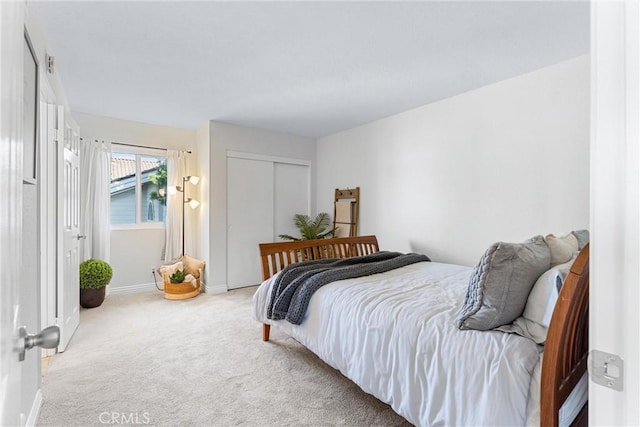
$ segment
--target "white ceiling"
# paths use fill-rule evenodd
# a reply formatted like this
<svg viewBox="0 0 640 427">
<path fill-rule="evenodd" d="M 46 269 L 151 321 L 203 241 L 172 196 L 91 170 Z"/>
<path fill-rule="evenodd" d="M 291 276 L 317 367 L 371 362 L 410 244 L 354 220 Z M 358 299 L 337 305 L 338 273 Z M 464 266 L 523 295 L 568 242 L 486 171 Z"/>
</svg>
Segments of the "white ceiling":
<svg viewBox="0 0 640 427">
<path fill-rule="evenodd" d="M 41 19 L 57 61 L 57 66 L 73 111 L 177 127 L 195 128 L 213 120 L 313 137 L 324 136 L 587 53 L 589 49 L 589 3 L 584 1 L 554 2 L 478 2 L 87 2 L 30 2 Z"/>
</svg>

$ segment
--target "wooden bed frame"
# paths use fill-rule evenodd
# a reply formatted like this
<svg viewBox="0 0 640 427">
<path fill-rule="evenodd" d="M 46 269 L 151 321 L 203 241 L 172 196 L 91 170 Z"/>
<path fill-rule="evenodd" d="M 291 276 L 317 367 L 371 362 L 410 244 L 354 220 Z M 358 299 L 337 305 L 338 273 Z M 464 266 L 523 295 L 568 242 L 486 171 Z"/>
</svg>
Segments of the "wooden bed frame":
<svg viewBox="0 0 640 427">
<path fill-rule="evenodd" d="M 545 345 L 541 379 L 541 403 L 540 416 L 541 426 L 559 426 L 559 410 L 571 392 L 587 370 L 588 336 L 589 245 L 587 243 L 574 262 L 560 292 L 551 320 Z M 338 258 L 346 258 L 370 254 L 379 251 L 378 243 L 375 236 L 359 236 L 342 238 L 286 242 L 259 244 L 264 281 L 283 269 L 287 265 L 311 259 Z M 588 406 L 586 403 L 571 425 L 587 426 L 588 416 Z M 269 341 L 270 325 L 263 324 L 263 341 Z"/>
<path fill-rule="evenodd" d="M 558 416 L 559 409 L 587 370 L 587 359 L 589 348 L 589 243 L 582 250 L 574 262 L 564 282 L 554 309 L 547 335 L 542 366 L 541 387 L 541 426 L 558 426 L 559 422 Z M 588 426 L 588 401 L 571 425 Z"/>
<path fill-rule="evenodd" d="M 347 258 L 371 254 L 380 251 L 376 236 L 362 236 L 328 239 L 289 241 L 259 244 L 260 254 L 264 281 L 280 271 L 287 265 L 313 259 L 340 258 Z M 263 341 L 269 341 L 270 325 L 263 323 Z"/>
</svg>

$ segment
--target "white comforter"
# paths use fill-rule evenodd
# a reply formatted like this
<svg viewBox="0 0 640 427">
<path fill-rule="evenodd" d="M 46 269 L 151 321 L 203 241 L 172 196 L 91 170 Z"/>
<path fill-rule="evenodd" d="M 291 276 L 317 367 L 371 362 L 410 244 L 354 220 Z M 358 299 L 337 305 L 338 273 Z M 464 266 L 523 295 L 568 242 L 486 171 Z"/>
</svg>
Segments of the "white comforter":
<svg viewBox="0 0 640 427">
<path fill-rule="evenodd" d="M 252 309 L 255 320 L 273 325 L 301 343 L 368 392 L 390 405 L 398 413 L 414 424 L 425 426 L 478 425 L 522 425 L 526 423 L 532 373 L 540 359 L 540 348 L 531 340 L 516 335 L 499 332 L 461 331 L 456 328 L 455 318 L 466 291 L 471 268 L 432 262 L 422 262 L 377 275 L 335 282 L 322 288 L 314 294 L 304 320 L 298 327 L 285 321 L 266 320 L 266 310 L 274 278 L 264 281 L 254 296 Z"/>
</svg>

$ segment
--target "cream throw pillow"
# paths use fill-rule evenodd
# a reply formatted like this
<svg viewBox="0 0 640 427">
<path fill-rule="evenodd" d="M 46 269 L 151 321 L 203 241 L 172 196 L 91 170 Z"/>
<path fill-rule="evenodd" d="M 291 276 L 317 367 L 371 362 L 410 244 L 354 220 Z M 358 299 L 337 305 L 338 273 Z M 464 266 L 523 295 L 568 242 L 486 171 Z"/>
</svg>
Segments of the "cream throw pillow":
<svg viewBox="0 0 640 427">
<path fill-rule="evenodd" d="M 182 261 L 180 261 L 173 264 L 161 266 L 158 270 L 161 275 L 166 274 L 169 276 L 173 275 L 177 270 L 184 270 L 184 265 Z"/>
<path fill-rule="evenodd" d="M 578 241 L 573 233 L 569 233 L 563 236 L 557 237 L 553 234 L 549 234 L 544 238 L 545 242 L 549 248 L 551 255 L 551 267 L 568 262 L 579 249 Z"/>
<path fill-rule="evenodd" d="M 181 260 L 185 267 L 185 273 L 193 275 L 196 279 L 200 277 L 200 270 L 204 268 L 206 262 L 191 257 L 187 255 L 184 255 Z"/>
</svg>

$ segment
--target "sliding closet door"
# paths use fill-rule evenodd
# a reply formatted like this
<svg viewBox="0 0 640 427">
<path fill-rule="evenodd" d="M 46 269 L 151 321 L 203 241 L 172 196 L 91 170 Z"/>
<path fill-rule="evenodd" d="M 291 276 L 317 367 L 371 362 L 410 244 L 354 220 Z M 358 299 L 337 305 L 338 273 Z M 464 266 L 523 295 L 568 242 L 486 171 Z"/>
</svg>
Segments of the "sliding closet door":
<svg viewBox="0 0 640 427">
<path fill-rule="evenodd" d="M 286 234 L 298 237 L 299 233 L 293 222 L 293 216 L 298 213 L 303 214 L 309 214 L 310 199 L 310 185 L 309 166 L 296 164 L 282 163 L 275 163 L 274 168 L 274 183 L 275 187 L 274 196 L 274 238 L 276 242 L 281 240 L 277 236 L 281 234 Z"/>
<path fill-rule="evenodd" d="M 274 162 L 227 157 L 227 284 L 230 289 L 258 284 L 261 280 L 261 273 L 258 243 L 273 241 L 274 212 L 273 208 L 274 192 Z"/>
<path fill-rule="evenodd" d="M 270 157 L 245 153 L 235 153 L 227 157 L 227 285 L 229 289 L 255 285 L 263 281 L 258 248 L 259 243 L 279 241 L 278 234 L 300 235 L 293 223 L 293 215 L 297 213 L 309 214 L 310 204 L 310 166 L 303 161 Z"/>
</svg>

